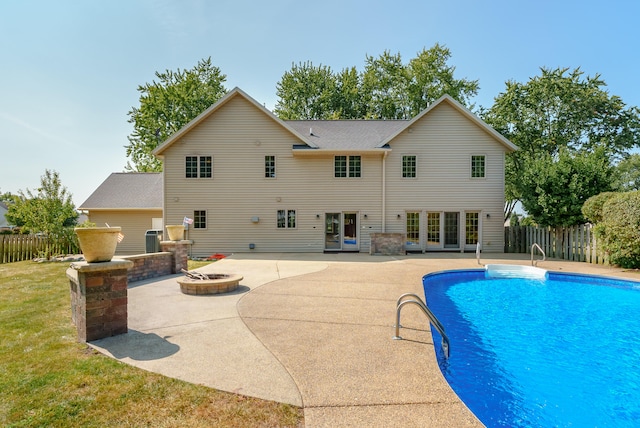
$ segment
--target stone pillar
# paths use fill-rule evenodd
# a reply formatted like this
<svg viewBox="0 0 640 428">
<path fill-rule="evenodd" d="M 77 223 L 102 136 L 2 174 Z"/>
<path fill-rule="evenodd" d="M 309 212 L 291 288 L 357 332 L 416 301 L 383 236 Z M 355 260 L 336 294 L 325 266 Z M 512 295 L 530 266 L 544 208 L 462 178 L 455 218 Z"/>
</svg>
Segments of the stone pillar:
<svg viewBox="0 0 640 428">
<path fill-rule="evenodd" d="M 190 240 L 182 240 L 178 241 L 160 241 L 161 252 L 172 252 L 172 274 L 180 273 L 182 269 L 188 270 L 188 246 L 194 242 Z"/>
<path fill-rule="evenodd" d="M 115 259 L 109 262 L 98 263 L 76 262 L 72 263 L 66 273 L 70 281 L 72 319 L 77 329 L 78 342 L 87 342 L 121 334 L 127 333 L 128 329 L 127 313 L 127 289 L 128 283 L 126 271 L 134 265 L 131 261 Z"/>
</svg>

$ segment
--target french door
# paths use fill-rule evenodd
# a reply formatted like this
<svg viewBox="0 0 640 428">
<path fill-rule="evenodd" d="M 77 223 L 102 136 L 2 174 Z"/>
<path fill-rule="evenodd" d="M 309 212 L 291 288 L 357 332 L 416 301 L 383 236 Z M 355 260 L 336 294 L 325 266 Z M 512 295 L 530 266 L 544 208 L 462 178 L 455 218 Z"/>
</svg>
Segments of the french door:
<svg viewBox="0 0 640 428">
<path fill-rule="evenodd" d="M 426 237 L 426 250 L 460 249 L 460 212 L 427 212 Z"/>
<path fill-rule="evenodd" d="M 325 213 L 325 250 L 336 251 L 359 251 L 358 212 L 338 212 L 336 213 Z"/>
<path fill-rule="evenodd" d="M 426 237 L 426 250 L 436 250 L 440 249 L 449 250 L 473 250 L 480 239 L 481 233 L 480 212 L 476 211 L 463 212 L 464 223 L 461 223 L 462 214 L 459 212 L 427 212 Z"/>
</svg>

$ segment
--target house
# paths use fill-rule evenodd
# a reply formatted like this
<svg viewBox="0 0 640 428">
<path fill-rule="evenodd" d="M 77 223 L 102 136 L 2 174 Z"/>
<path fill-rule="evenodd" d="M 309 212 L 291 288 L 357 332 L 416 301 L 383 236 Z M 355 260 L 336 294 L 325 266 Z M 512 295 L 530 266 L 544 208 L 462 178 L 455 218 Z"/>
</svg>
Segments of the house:
<svg viewBox="0 0 640 428">
<path fill-rule="evenodd" d="M 112 173 L 89 197 L 78 209 L 86 213 L 89 221 L 101 226 L 107 224 L 111 226 L 120 226 L 125 238 L 118 244 L 117 253 L 122 255 L 127 254 L 137 254 L 146 252 L 146 231 L 153 229 L 162 229 L 162 182 L 163 178 L 161 173 Z"/>
<path fill-rule="evenodd" d="M 164 224 L 181 223 L 184 217 L 193 219 L 186 237 L 193 241 L 192 255 L 204 256 L 217 252 L 282 252 L 371 251 L 371 233 L 406 233 L 406 251 L 473 251 L 479 241 L 485 252 L 503 252 L 504 155 L 518 148 L 449 96 L 444 96 L 411 120 L 282 121 L 240 89 L 235 88 L 154 150 L 154 154 L 164 161 Z"/>
</svg>

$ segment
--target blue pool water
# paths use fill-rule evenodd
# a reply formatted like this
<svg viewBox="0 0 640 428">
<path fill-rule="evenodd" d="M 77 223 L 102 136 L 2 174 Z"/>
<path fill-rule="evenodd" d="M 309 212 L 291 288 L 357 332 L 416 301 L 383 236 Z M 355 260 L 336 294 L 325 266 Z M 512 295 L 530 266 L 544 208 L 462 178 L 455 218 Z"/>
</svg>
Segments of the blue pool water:
<svg viewBox="0 0 640 428">
<path fill-rule="evenodd" d="M 640 283 L 593 276 L 547 272 L 546 279 L 492 279 L 482 269 L 460 271 L 449 271 L 426 275 L 423 280 L 427 304 L 444 326 L 450 341 L 450 359 L 445 359 L 439 344 L 439 334 L 433 330 L 440 367 L 445 377 L 456 393 L 487 427 L 627 427 L 640 426 Z"/>
</svg>

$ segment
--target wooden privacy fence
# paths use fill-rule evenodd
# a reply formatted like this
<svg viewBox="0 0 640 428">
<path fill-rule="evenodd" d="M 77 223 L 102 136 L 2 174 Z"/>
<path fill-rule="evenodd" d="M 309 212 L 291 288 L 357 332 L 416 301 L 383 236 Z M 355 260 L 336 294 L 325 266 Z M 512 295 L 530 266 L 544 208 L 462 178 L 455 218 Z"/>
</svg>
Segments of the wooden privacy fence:
<svg viewBox="0 0 640 428">
<path fill-rule="evenodd" d="M 45 236 L 33 235 L 0 235 L 0 263 L 7 263 L 33 259 L 47 255 L 74 254 L 79 254 L 78 244 L 74 242 L 58 243 L 51 243 Z"/>
<path fill-rule="evenodd" d="M 583 225 L 562 228 L 523 226 L 513 226 L 505 227 L 505 253 L 530 253 L 533 244 L 537 243 L 543 250 L 547 257 L 598 264 L 607 264 L 608 260 L 598 249 L 592 225 L 587 224 Z"/>
</svg>

